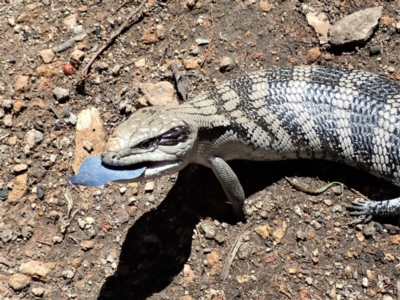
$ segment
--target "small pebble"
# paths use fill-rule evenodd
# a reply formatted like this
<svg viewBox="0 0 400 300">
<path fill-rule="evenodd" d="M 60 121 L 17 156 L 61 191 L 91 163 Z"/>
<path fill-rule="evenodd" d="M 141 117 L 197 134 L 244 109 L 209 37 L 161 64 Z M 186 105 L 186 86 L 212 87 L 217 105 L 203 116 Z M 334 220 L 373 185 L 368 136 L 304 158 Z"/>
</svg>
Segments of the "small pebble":
<svg viewBox="0 0 400 300">
<path fill-rule="evenodd" d="M 376 228 L 373 226 L 368 226 L 363 229 L 363 233 L 366 238 L 370 238 L 374 236 L 376 233 Z"/>
<path fill-rule="evenodd" d="M 44 195 L 44 190 L 43 186 L 39 185 L 37 186 L 36 187 L 36 192 L 37 196 L 39 199 L 43 199 Z"/>
<path fill-rule="evenodd" d="M 113 76 L 118 76 L 121 68 L 121 65 L 115 65 L 112 69 L 111 71 Z"/>
<path fill-rule="evenodd" d="M 65 64 L 63 67 L 63 71 L 65 75 L 72 75 L 74 72 L 74 67 L 70 64 Z"/>
<path fill-rule="evenodd" d="M 363 277 L 362 282 L 362 286 L 366 288 L 369 286 L 369 282 L 367 277 Z"/>
<path fill-rule="evenodd" d="M 31 289 L 33 295 L 37 297 L 42 297 L 45 291 L 45 289 L 41 287 L 34 287 L 36 288 L 32 288 L 32 291 Z"/>
<path fill-rule="evenodd" d="M 232 70 L 235 66 L 236 64 L 235 60 L 231 57 L 226 56 L 224 57 L 223 57 L 220 63 L 220 70 L 223 72 Z"/>
<path fill-rule="evenodd" d="M 52 92 L 56 100 L 60 102 L 65 101 L 69 99 L 69 91 L 70 90 L 59 87 L 55 87 Z"/>
<path fill-rule="evenodd" d="M 62 237 L 58 236 L 53 236 L 52 240 L 53 244 L 58 244 L 62 242 Z"/>
<path fill-rule="evenodd" d="M 154 181 L 148 181 L 150 182 L 146 182 L 145 187 L 145 192 L 152 192 L 154 189 L 155 184 Z"/>
<path fill-rule="evenodd" d="M 80 65 L 83 60 L 85 56 L 85 53 L 82 51 L 78 49 L 77 49 L 73 51 L 70 56 L 71 64 L 77 67 Z"/>
<path fill-rule="evenodd" d="M 301 230 L 298 230 L 296 233 L 296 238 L 301 241 L 305 241 L 307 237 L 307 233 Z"/>
<path fill-rule="evenodd" d="M 1 201 L 5 201 L 7 198 L 10 192 L 11 191 L 7 188 L 3 188 L 1 189 L 0 190 L 0 199 Z"/>
<path fill-rule="evenodd" d="M 209 44 L 209 39 L 205 39 L 199 38 L 194 41 L 200 46 L 203 45 L 205 45 Z"/>
<path fill-rule="evenodd" d="M 61 52 L 71 47 L 75 44 L 75 39 L 71 39 L 59 45 L 54 47 L 52 50 L 56 53 Z"/>
<path fill-rule="evenodd" d="M 18 164 L 14 166 L 12 170 L 15 173 L 20 173 L 26 171 L 28 168 L 29 167 L 25 164 Z"/>
<path fill-rule="evenodd" d="M 91 225 L 95 223 L 95 221 L 93 217 L 87 217 L 85 218 L 85 222 L 87 225 Z"/>
<path fill-rule="evenodd" d="M 72 125 L 76 125 L 78 118 L 75 114 L 71 113 L 70 113 L 69 117 L 66 119 L 67 123 L 71 124 Z"/>
<path fill-rule="evenodd" d="M 13 100 L 4 100 L 2 103 L 2 107 L 6 110 L 8 111 L 12 109 L 13 107 L 13 102 L 14 104 Z"/>
<path fill-rule="evenodd" d="M 70 270 L 66 270 L 62 272 L 62 276 L 66 279 L 71 279 L 73 278 L 75 274 L 74 271 Z"/>
<path fill-rule="evenodd" d="M 376 55 L 380 53 L 381 49 L 380 45 L 374 45 L 370 46 L 370 54 L 372 55 Z"/>
</svg>

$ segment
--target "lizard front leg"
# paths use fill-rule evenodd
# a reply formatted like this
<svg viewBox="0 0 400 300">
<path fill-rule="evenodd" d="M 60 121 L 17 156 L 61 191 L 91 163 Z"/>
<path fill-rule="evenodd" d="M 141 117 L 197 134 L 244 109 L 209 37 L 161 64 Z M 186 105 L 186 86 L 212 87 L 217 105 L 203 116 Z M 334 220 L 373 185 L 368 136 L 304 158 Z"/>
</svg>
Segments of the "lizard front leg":
<svg viewBox="0 0 400 300">
<path fill-rule="evenodd" d="M 222 159 L 218 157 L 210 157 L 209 160 L 212 169 L 217 178 L 221 184 L 224 191 L 228 199 L 232 205 L 234 210 L 235 215 L 241 220 L 245 220 L 244 205 L 245 195 L 242 187 L 236 175 L 227 162 Z"/>
</svg>

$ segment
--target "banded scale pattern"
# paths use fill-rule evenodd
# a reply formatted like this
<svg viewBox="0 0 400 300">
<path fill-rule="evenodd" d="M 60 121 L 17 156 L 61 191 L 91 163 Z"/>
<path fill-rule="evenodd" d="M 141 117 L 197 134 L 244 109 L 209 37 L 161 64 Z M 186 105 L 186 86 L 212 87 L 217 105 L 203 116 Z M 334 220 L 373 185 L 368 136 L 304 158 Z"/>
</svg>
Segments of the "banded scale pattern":
<svg viewBox="0 0 400 300">
<path fill-rule="evenodd" d="M 400 186 L 400 111 L 400 86 L 386 78 L 365 71 L 319 67 L 304 66 L 263 71 L 238 77 L 211 88 L 187 104 L 195 109 L 187 117 L 197 119 L 200 124 L 199 142 L 208 142 L 218 148 L 225 144 L 233 134 L 239 138 L 231 142 L 247 145 L 251 150 L 246 159 L 269 160 L 295 158 L 313 158 L 340 161 L 368 171 L 395 184 Z M 175 108 L 179 113 L 186 114 L 186 105 Z M 262 156 L 256 156 L 253 150 L 261 150 Z M 234 159 L 244 157 L 228 157 Z"/>
<path fill-rule="evenodd" d="M 201 93 L 193 100 L 175 107 L 155 107 L 138 111 L 116 129 L 103 156 L 103 163 L 115 165 L 133 164 L 141 162 L 164 161 L 163 170 L 157 171 L 155 166 L 146 178 L 152 178 L 178 171 L 191 162 L 211 167 L 237 212 L 243 203 L 244 195 L 241 185 L 226 161 L 234 159 L 261 160 L 277 160 L 303 158 L 312 158 L 339 161 L 367 171 L 400 187 L 400 85 L 384 77 L 363 71 L 315 66 L 299 66 L 257 72 L 243 75 L 212 87 Z M 382 214 L 400 214 L 400 198 L 378 202 L 360 201 L 352 203 L 353 214 L 367 215 Z M 167 147 L 160 145 L 147 150 L 140 149 L 141 143 L 159 141 L 164 133 L 178 126 L 187 128 L 186 132 L 190 133 L 185 143 L 178 143 Z M 171 160 L 176 163 L 168 167 Z"/>
</svg>

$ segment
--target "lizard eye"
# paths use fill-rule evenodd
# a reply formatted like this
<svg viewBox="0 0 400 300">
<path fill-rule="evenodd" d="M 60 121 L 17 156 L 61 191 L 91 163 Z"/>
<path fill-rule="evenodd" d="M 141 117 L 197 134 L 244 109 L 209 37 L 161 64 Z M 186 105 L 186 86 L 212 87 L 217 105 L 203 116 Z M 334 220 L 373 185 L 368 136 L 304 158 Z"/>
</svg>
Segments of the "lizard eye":
<svg viewBox="0 0 400 300">
<path fill-rule="evenodd" d="M 152 147 L 154 143 L 154 141 L 152 140 L 146 140 L 139 144 L 139 148 L 144 149 L 148 149 Z"/>
</svg>

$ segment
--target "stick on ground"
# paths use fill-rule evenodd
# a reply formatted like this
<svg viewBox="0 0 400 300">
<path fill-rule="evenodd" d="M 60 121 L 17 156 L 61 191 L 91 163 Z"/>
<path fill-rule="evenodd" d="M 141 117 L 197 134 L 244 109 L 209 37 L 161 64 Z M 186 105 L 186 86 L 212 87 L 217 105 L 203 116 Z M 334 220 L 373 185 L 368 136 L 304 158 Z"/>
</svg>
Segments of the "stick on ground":
<svg viewBox="0 0 400 300">
<path fill-rule="evenodd" d="M 125 21 L 109 38 L 105 44 L 101 47 L 99 49 L 92 57 L 86 65 L 82 71 L 82 77 L 80 81 L 81 82 L 85 80 L 89 70 L 91 66 L 96 59 L 123 31 L 134 23 L 139 17 L 138 13 L 141 12 L 142 8 L 143 8 L 147 1 L 148 0 L 142 0 L 141 4 L 139 5 L 137 9 L 132 12 Z"/>
</svg>

